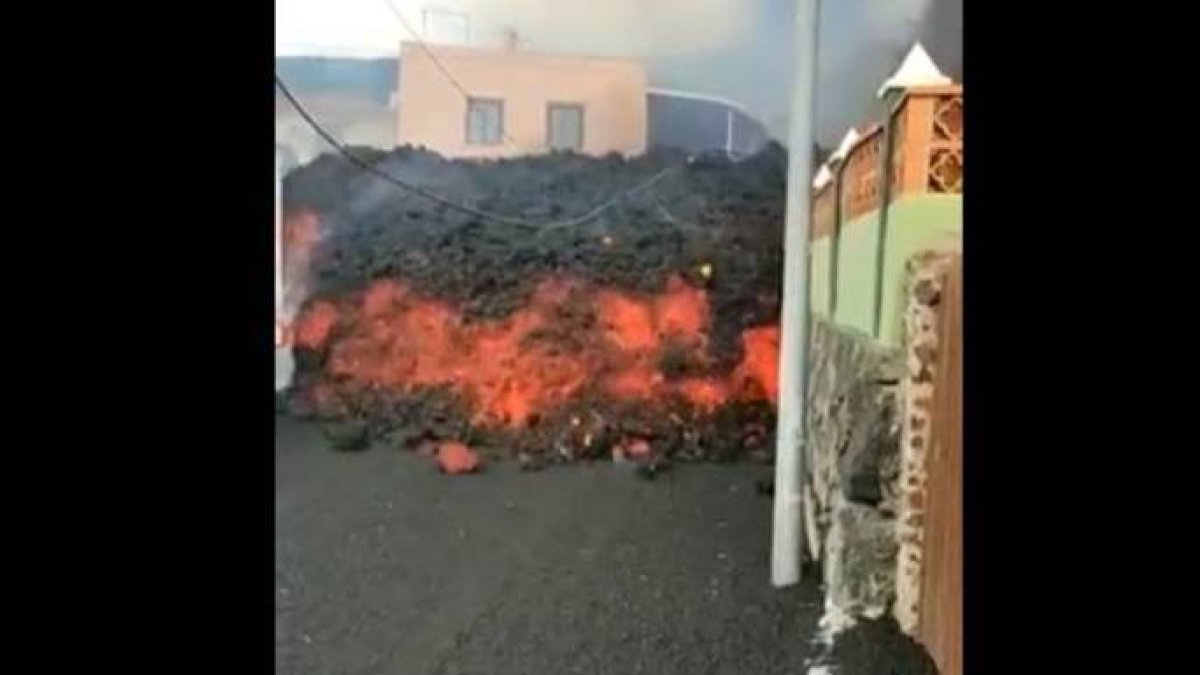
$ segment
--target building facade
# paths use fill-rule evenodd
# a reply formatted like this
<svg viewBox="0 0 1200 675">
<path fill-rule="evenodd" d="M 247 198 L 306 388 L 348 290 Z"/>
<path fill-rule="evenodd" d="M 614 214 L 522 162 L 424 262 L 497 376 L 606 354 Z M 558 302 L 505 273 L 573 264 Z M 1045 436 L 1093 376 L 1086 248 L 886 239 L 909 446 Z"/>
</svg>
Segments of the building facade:
<svg viewBox="0 0 1200 675">
<path fill-rule="evenodd" d="M 647 135 L 647 77 L 642 63 L 631 59 L 597 58 L 540 53 L 515 49 L 485 49 L 404 42 L 400 53 L 397 143 L 423 146 L 449 157 L 487 158 L 520 156 L 564 149 L 595 156 L 615 152 L 630 156 L 645 152 Z"/>
</svg>

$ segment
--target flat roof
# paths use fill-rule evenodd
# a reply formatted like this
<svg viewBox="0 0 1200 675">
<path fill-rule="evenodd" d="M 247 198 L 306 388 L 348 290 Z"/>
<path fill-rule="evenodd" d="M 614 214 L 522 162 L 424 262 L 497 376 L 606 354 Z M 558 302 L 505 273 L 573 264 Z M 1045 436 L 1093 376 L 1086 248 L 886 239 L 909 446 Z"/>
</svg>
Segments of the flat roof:
<svg viewBox="0 0 1200 675">
<path fill-rule="evenodd" d="M 742 113 L 748 117 L 755 118 L 744 106 L 736 101 L 722 97 L 714 95 L 657 87 L 647 87 L 647 93 L 649 94 L 702 101 L 712 103 L 720 104 L 734 109 Z"/>
<path fill-rule="evenodd" d="M 438 56 L 447 56 L 485 58 L 489 59 L 508 56 L 535 59 L 571 61 L 590 64 L 607 64 L 644 67 L 644 61 L 635 58 L 618 56 L 601 56 L 542 51 L 522 48 L 484 47 L 430 43 L 404 39 L 401 43 L 401 52 L 414 49 L 420 51 L 428 50 Z"/>
</svg>

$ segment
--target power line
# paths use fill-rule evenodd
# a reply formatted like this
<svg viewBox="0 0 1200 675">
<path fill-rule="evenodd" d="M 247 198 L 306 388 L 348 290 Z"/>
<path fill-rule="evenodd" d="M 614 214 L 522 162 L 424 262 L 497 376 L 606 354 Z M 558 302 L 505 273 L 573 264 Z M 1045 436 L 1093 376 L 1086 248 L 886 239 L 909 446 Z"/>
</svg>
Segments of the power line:
<svg viewBox="0 0 1200 675">
<path fill-rule="evenodd" d="M 417 185 L 409 183 L 380 169 L 356 155 L 325 129 L 303 106 L 288 88 L 279 76 L 275 75 L 275 84 L 299 115 L 324 140 L 350 162 L 361 169 L 421 197 L 448 208 L 482 219 L 524 228 L 545 231 L 573 227 L 594 219 L 622 199 L 645 191 L 668 175 L 680 170 L 679 166 L 663 169 L 648 179 L 612 196 L 582 215 L 569 219 L 541 224 L 522 219 L 484 211 L 456 202 L 444 196 Z"/>
<path fill-rule="evenodd" d="M 482 211 L 457 203 L 438 194 L 416 185 L 408 183 L 359 158 L 321 126 L 300 103 L 277 74 L 275 80 L 277 86 L 297 112 L 315 132 L 348 160 L 360 168 L 398 186 L 443 206 L 477 217 L 513 225 L 528 227 L 532 225 L 527 221 Z"/>
<path fill-rule="evenodd" d="M 617 194 L 600 204 L 590 211 L 574 219 L 547 224 L 540 228 L 539 234 L 552 230 L 572 227 L 583 223 L 596 217 L 625 197 L 631 197 L 648 189 L 668 175 L 679 170 L 679 167 L 670 167 L 660 171 L 645 181 L 623 192 Z"/>
<path fill-rule="evenodd" d="M 446 78 L 459 92 L 468 103 L 473 98 L 471 94 L 441 61 L 433 50 L 427 44 L 419 33 L 395 6 L 391 0 L 383 0 L 391 12 L 400 22 L 414 40 Z M 500 131 L 502 137 L 514 150 L 521 151 L 520 146 L 504 131 L 502 123 Z"/>
<path fill-rule="evenodd" d="M 411 36 L 427 54 L 438 68 L 458 91 L 466 98 L 471 98 L 470 94 L 457 78 L 446 68 L 424 41 L 416 30 L 390 0 L 384 0 L 384 2 L 391 12 L 401 23 Z"/>
</svg>

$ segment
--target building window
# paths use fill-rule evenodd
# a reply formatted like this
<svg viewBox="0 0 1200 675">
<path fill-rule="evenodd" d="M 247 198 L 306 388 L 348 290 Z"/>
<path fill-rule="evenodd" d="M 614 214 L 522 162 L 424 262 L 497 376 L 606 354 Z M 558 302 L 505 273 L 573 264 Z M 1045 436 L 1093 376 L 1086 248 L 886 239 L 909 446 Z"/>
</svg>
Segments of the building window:
<svg viewBox="0 0 1200 675">
<path fill-rule="evenodd" d="M 468 145 L 499 145 L 503 136 L 503 118 L 504 106 L 503 101 L 496 99 L 480 99 L 472 98 L 468 100 L 467 125 L 466 136 Z"/>
<path fill-rule="evenodd" d="M 574 104 L 549 104 L 548 109 L 548 121 L 547 144 L 550 150 L 581 150 L 583 146 L 584 132 L 584 106 Z"/>
</svg>

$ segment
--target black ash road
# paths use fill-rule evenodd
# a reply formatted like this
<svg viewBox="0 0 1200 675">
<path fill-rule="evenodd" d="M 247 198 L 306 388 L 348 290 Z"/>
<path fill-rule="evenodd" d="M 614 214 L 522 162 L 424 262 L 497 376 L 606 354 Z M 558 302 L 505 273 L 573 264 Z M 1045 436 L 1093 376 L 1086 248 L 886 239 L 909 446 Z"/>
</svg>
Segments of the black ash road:
<svg viewBox="0 0 1200 675">
<path fill-rule="evenodd" d="M 439 475 L 426 459 L 382 447 L 358 454 L 332 453 L 316 428 L 279 417 L 276 436 L 276 672 L 281 674 L 598 675 L 757 675 L 803 673 L 822 598 L 811 582 L 782 592 L 768 585 L 771 500 L 755 494 L 753 481 L 766 475 L 764 466 L 683 466 L 649 483 L 614 465 L 568 467 L 527 475 L 510 463 L 491 466 L 486 474 L 454 478 Z"/>
</svg>

